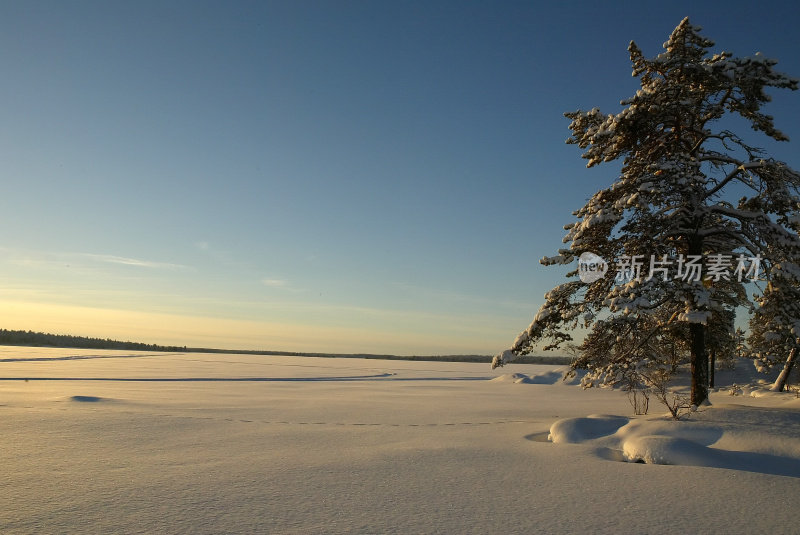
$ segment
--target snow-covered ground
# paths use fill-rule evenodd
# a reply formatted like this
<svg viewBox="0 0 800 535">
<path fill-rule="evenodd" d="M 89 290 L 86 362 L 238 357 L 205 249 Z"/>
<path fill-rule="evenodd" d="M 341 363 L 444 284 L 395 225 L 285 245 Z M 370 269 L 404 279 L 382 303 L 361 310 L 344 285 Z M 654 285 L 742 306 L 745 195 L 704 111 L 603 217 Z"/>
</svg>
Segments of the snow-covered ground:
<svg viewBox="0 0 800 535">
<path fill-rule="evenodd" d="M 611 390 L 587 390 L 560 380 L 565 368 L 517 364 L 493 371 L 485 364 L 206 354 L 170 354 L 0 347 L 0 467 L 0 533 L 13 533 L 798 533 L 800 524 L 795 508 L 786 505 L 800 492 L 800 401 L 794 393 L 767 394 L 743 363 L 737 372 L 719 372 L 718 385 L 738 384 L 711 394 L 712 405 L 677 423 L 667 418 L 653 399 L 648 416 L 634 416 L 625 394 Z"/>
</svg>

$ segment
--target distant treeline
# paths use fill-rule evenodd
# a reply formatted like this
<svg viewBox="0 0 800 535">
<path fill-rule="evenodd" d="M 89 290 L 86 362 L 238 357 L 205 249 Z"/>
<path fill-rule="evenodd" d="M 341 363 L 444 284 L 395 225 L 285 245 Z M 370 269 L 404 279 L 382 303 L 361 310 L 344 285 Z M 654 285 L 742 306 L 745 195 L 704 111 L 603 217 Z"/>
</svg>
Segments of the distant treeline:
<svg viewBox="0 0 800 535">
<path fill-rule="evenodd" d="M 184 347 L 170 346 L 162 346 L 128 341 L 126 342 L 109 339 L 105 339 L 68 335 L 63 335 L 28 331 L 0 329 L 0 345 L 48 347 L 94 349 L 107 349 L 165 351 L 170 352 L 188 350 Z"/>
<path fill-rule="evenodd" d="M 195 348 L 152 344 L 68 335 L 61 335 L 28 331 L 0 329 L 0 345 L 69 348 L 172 352 L 191 352 L 237 354 L 303 356 L 309 357 L 342 358 L 351 358 L 424 361 L 469 362 L 490 363 L 493 357 L 484 355 L 416 355 L 406 356 L 375 354 L 346 354 L 256 350 L 235 350 L 208 348 Z M 518 359 L 515 363 L 524 364 L 569 364 L 570 359 L 566 357 L 525 356 Z"/>
</svg>

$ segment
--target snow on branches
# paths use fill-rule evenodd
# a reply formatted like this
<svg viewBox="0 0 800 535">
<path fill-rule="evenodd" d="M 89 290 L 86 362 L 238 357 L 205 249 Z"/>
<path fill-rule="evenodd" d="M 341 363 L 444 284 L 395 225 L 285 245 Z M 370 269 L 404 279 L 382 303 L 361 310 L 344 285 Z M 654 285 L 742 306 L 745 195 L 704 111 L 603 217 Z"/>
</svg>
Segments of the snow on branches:
<svg viewBox="0 0 800 535">
<path fill-rule="evenodd" d="M 707 380 L 706 344 L 722 343 L 716 338 L 732 335 L 733 310 L 740 306 L 760 305 L 765 312 L 756 315 L 767 331 L 782 330 L 793 333 L 800 328 L 800 310 L 782 305 L 774 292 L 800 294 L 800 214 L 800 175 L 786 164 L 773 159 L 720 125 L 722 116 L 739 115 L 755 130 L 779 142 L 788 139 L 760 109 L 769 101 L 768 88 L 797 90 L 799 81 L 773 69 L 777 62 L 759 55 L 737 58 L 728 52 L 708 53 L 714 43 L 686 18 L 674 29 L 660 54 L 648 60 L 633 41 L 628 48 L 634 74 L 642 86 L 633 96 L 620 102 L 625 108 L 617 114 L 604 114 L 598 109 L 566 113 L 572 135 L 565 141 L 581 148 L 588 167 L 621 159 L 621 173 L 610 186 L 595 193 L 583 207 L 573 213 L 577 220 L 565 226 L 564 249 L 540 262 L 545 265 L 566 264 L 588 251 L 606 259 L 639 256 L 661 258 L 665 265 L 687 255 L 707 259 L 716 255 L 757 257 L 763 260 L 762 280 L 777 282 L 761 298 L 750 301 L 741 278 L 688 281 L 673 277 L 618 281 L 608 276 L 587 284 L 575 280 L 552 289 L 528 328 L 520 334 L 509 349 L 496 357 L 492 367 L 501 366 L 545 343 L 545 350 L 573 340 L 568 332 L 578 327 L 589 329 L 574 365 L 591 369 L 587 380 L 614 378 L 646 366 L 664 368 L 664 348 L 690 357 L 694 375 L 692 402 L 699 405 L 708 392 L 699 384 Z"/>
</svg>

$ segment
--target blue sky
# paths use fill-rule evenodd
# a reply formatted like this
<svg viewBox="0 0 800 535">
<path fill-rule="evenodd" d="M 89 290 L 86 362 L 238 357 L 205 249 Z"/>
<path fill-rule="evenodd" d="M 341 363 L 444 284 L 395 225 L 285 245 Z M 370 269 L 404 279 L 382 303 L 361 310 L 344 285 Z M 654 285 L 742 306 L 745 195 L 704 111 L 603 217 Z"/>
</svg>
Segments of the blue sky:
<svg viewBox="0 0 800 535">
<path fill-rule="evenodd" d="M 779 69 L 800 77 L 800 9 L 790 2 L 649 2 L 627 3 L 281 1 L 277 2 L 5 2 L 0 2 L 0 59 L 4 72 L 0 93 L 0 220 L 5 231 L 0 242 L 0 326 L 175 344 L 257 349 L 417 354 L 494 353 L 508 346 L 541 305 L 543 293 L 562 280 L 563 271 L 538 265 L 540 257 L 555 254 L 572 211 L 616 176 L 613 164 L 586 171 L 579 149 L 563 144 L 569 132 L 563 112 L 598 107 L 611 114 L 636 88 L 625 49 L 633 38 L 649 57 L 658 53 L 672 29 L 688 14 L 721 49 L 748 56 L 758 51 L 780 60 Z M 777 93 L 769 111 L 785 133 L 800 141 L 800 93 Z M 775 146 L 749 132 L 742 133 L 797 168 L 797 142 Z"/>
</svg>

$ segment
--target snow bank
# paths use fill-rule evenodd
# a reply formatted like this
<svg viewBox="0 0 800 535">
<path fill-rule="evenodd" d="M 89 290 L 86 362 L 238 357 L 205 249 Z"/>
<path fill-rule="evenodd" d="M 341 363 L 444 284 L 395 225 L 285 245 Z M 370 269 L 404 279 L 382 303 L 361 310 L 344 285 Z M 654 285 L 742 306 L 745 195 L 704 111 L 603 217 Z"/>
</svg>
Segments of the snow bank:
<svg viewBox="0 0 800 535">
<path fill-rule="evenodd" d="M 717 462 L 713 454 L 708 448 L 690 440 L 668 436 L 652 435 L 654 436 L 636 436 L 626 439 L 622 445 L 624 458 L 630 462 L 643 462 L 649 464 L 703 466 L 716 466 Z"/>
<path fill-rule="evenodd" d="M 526 366 L 526 371 L 529 367 L 534 369 L 533 373 L 521 373 L 517 372 L 513 373 L 503 374 L 490 380 L 500 382 L 508 382 L 518 384 L 533 384 L 552 385 L 561 383 L 568 384 L 576 384 L 574 377 L 568 377 L 570 368 L 561 366 L 555 367 L 543 365 L 535 366 Z"/>
<path fill-rule="evenodd" d="M 628 418 L 616 416 L 610 416 L 594 415 L 589 417 L 564 419 L 556 422 L 550 427 L 550 440 L 554 443 L 579 443 L 614 434 L 623 426 L 629 422 Z"/>
<path fill-rule="evenodd" d="M 518 384 L 529 384 L 532 382 L 530 377 L 528 375 L 520 373 L 513 373 L 509 374 L 504 374 L 490 380 L 493 382 L 508 382 Z"/>
<path fill-rule="evenodd" d="M 662 416 L 631 418 L 601 415 L 557 420 L 551 427 L 549 439 L 554 443 L 584 444 L 598 448 L 607 448 L 621 453 L 621 458 L 627 461 L 651 464 L 712 467 L 800 477 L 800 416 L 795 409 L 797 403 L 789 401 L 786 408 L 766 408 L 731 405 L 712 406 L 695 413 L 686 421 L 675 421 Z"/>
</svg>

